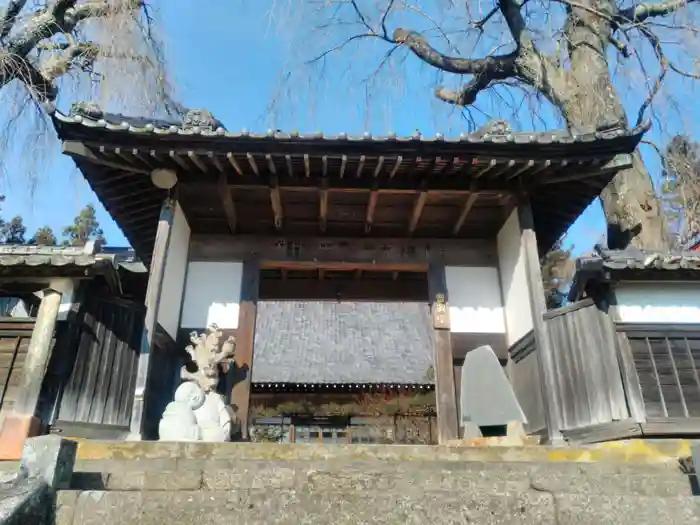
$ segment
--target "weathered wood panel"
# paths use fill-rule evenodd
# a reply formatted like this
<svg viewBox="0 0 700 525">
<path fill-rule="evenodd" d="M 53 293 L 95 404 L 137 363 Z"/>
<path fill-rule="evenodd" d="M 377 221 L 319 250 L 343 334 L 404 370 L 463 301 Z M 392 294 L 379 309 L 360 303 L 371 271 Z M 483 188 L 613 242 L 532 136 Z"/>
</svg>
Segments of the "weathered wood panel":
<svg viewBox="0 0 700 525">
<path fill-rule="evenodd" d="M 557 396 L 561 408 L 562 430 L 572 429 L 626 419 L 630 417 L 623 387 L 617 348 L 617 340 L 612 320 L 594 304 L 592 300 L 587 299 L 564 308 L 548 312 L 545 316 L 548 331 L 554 351 L 556 372 L 554 390 L 550 395 Z"/>
<path fill-rule="evenodd" d="M 21 382 L 23 367 L 34 325 L 33 320 L 0 319 L 0 413 L 6 413 L 12 410 L 17 399 L 19 386 Z"/>
<path fill-rule="evenodd" d="M 633 369 L 629 375 L 636 373 L 647 422 L 655 418 L 666 418 L 670 420 L 691 419 L 700 417 L 700 341 L 700 325 L 647 325 L 617 324 L 618 336 L 628 341 Z"/>
<path fill-rule="evenodd" d="M 81 428 L 81 425 L 69 425 L 78 422 L 87 428 L 91 425 L 107 425 L 126 428 L 130 422 L 133 397 L 134 381 L 138 359 L 144 314 L 143 307 L 134 303 L 102 297 L 88 292 L 83 299 L 80 311 L 74 320 L 75 326 L 66 337 L 67 342 L 58 346 L 50 366 L 58 367 L 62 364 L 71 363 L 71 367 L 62 371 L 62 385 L 52 427 L 59 432 L 62 426 L 66 428 Z"/>
<path fill-rule="evenodd" d="M 539 434 L 546 430 L 546 424 L 539 367 L 536 343 L 534 333 L 531 331 L 514 344 L 508 351 L 510 358 L 507 371 L 516 396 L 527 419 L 526 430 L 529 434 Z"/>
<path fill-rule="evenodd" d="M 178 345 L 161 326 L 157 325 L 150 358 L 152 362 L 144 411 L 143 434 L 143 439 L 158 440 L 158 425 L 167 404 L 173 400 L 175 390 L 180 383 L 180 370 L 185 361 L 184 345 Z"/>
</svg>

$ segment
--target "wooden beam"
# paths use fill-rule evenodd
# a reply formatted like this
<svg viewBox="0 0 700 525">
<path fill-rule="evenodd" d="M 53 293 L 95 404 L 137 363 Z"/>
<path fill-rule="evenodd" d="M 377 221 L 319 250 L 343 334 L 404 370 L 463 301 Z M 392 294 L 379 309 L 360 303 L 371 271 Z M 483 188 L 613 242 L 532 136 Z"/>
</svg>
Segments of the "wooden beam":
<svg viewBox="0 0 700 525">
<path fill-rule="evenodd" d="M 304 161 L 305 175 L 308 179 L 310 176 L 310 171 L 311 173 L 310 166 L 310 159 L 308 154 L 304 154 L 303 157 Z"/>
<path fill-rule="evenodd" d="M 99 157 L 89 148 L 81 142 L 75 141 L 64 141 L 62 144 L 62 152 L 73 157 L 78 157 L 95 164 L 130 172 L 150 175 L 150 170 L 143 169 L 132 165 L 115 162 Z"/>
<path fill-rule="evenodd" d="M 34 417 L 37 411 L 42 385 L 52 349 L 52 343 L 62 295 L 60 291 L 48 289 L 43 291 L 40 305 L 22 369 L 21 382 L 18 386 L 18 396 L 13 409 L 14 413 Z"/>
<path fill-rule="evenodd" d="M 125 152 L 122 148 L 116 147 L 112 149 L 114 154 L 121 159 L 129 165 L 135 165 L 133 158 L 128 151 Z M 110 153 L 106 147 L 102 145 L 99 148 L 100 153 L 104 155 L 109 155 Z"/>
<path fill-rule="evenodd" d="M 173 150 L 170 150 L 169 153 L 170 158 L 173 160 L 181 167 L 187 172 L 191 171 L 190 166 L 180 157 L 178 153 Z"/>
<path fill-rule="evenodd" d="M 365 232 L 368 233 L 370 232 L 374 219 L 374 215 L 378 201 L 379 195 L 377 185 L 373 184 L 370 194 L 366 212 L 365 228 Z"/>
<path fill-rule="evenodd" d="M 322 159 L 322 176 L 323 178 L 327 177 L 328 165 L 328 156 L 323 154 Z"/>
<path fill-rule="evenodd" d="M 319 190 L 319 224 L 321 232 L 326 232 L 327 227 L 328 205 L 328 182 L 326 178 L 321 181 L 321 186 Z"/>
<path fill-rule="evenodd" d="M 496 179 L 510 170 L 516 165 L 516 161 L 511 159 L 507 162 L 501 167 L 493 172 L 489 174 L 489 178 Z"/>
<path fill-rule="evenodd" d="M 541 183 L 542 185 L 555 184 L 565 182 L 583 180 L 616 173 L 618 171 L 632 167 L 632 157 L 628 154 L 621 154 L 615 156 L 611 161 L 599 167 L 595 167 L 587 169 L 581 172 L 543 180 Z"/>
<path fill-rule="evenodd" d="M 550 340 L 544 318 L 547 311 L 536 237 L 531 209 L 528 202 L 521 203 L 518 208 L 518 215 L 521 233 L 521 252 L 524 257 L 528 296 L 530 302 L 533 325 L 533 331 L 537 348 L 539 376 L 541 384 L 547 437 L 549 442 L 561 442 L 561 432 L 563 424 L 558 385 L 555 352 Z"/>
<path fill-rule="evenodd" d="M 464 204 L 461 212 L 452 230 L 452 235 L 457 235 L 463 226 L 465 222 L 479 195 L 476 191 L 472 191 L 467 198 Z"/>
<path fill-rule="evenodd" d="M 206 165 L 202 162 L 198 155 L 193 151 L 188 151 L 187 154 L 190 159 L 195 165 L 198 168 L 204 173 L 208 173 L 208 169 Z"/>
<path fill-rule="evenodd" d="M 294 241 L 298 248 L 292 253 L 288 242 L 280 243 L 276 236 L 242 235 L 232 236 L 228 234 L 212 235 L 194 234 L 190 240 L 189 258 L 193 261 L 241 261 L 254 253 L 261 261 L 294 262 L 301 260 L 334 263 L 381 265 L 427 264 L 427 260 L 437 258 L 446 265 L 463 265 L 495 267 L 497 263 L 497 253 L 495 239 L 463 239 L 459 238 L 445 239 L 390 238 L 344 237 L 309 236 L 295 237 Z"/>
<path fill-rule="evenodd" d="M 259 169 L 257 165 L 256 161 L 253 155 L 249 152 L 247 152 L 246 155 L 249 164 L 251 168 L 256 176 L 259 176 Z"/>
<path fill-rule="evenodd" d="M 131 152 L 133 156 L 133 157 L 137 159 L 142 163 L 149 169 L 154 169 L 154 165 L 150 162 L 149 158 L 141 154 L 141 152 L 136 148 L 132 148 Z"/>
<path fill-rule="evenodd" d="M 160 164 L 164 164 L 165 160 L 159 153 L 154 150 L 150 150 L 150 157 L 152 158 Z"/>
<path fill-rule="evenodd" d="M 226 157 L 229 162 L 235 170 L 240 176 L 243 176 L 244 174 L 241 167 L 231 152 L 226 153 Z"/>
<path fill-rule="evenodd" d="M 176 202 L 168 198 L 162 205 L 150 266 L 149 279 L 145 301 L 146 310 L 134 388 L 134 394 L 130 427 L 132 439 L 139 440 L 143 438 L 145 419 L 146 396 L 149 390 L 151 362 L 150 358 L 157 326 L 157 317 L 165 271 L 165 266 L 169 247 Z"/>
<path fill-rule="evenodd" d="M 428 196 L 427 186 L 425 182 L 422 185 L 422 189 L 415 199 L 410 220 L 408 227 L 408 231 L 409 235 L 414 233 L 419 221 Z"/>
<path fill-rule="evenodd" d="M 433 363 L 435 378 L 438 437 L 439 444 L 444 444 L 451 440 L 458 439 L 458 419 L 456 394 L 449 317 L 447 289 L 444 264 L 431 263 L 428 269 L 428 282 L 434 334 Z"/>
<path fill-rule="evenodd" d="M 234 380 L 230 397 L 232 407 L 240 424 L 242 438 L 245 440 L 249 439 L 249 423 L 251 378 L 254 361 L 254 346 L 259 288 L 260 270 L 257 261 L 249 260 L 243 262 L 238 326 L 236 334 L 236 346 L 234 370 Z"/>
<path fill-rule="evenodd" d="M 273 176 L 270 180 L 270 197 L 272 209 L 274 216 L 274 221 L 275 229 L 279 230 L 282 228 L 283 220 L 283 210 L 279 185 L 277 178 Z"/>
<path fill-rule="evenodd" d="M 231 193 L 231 188 L 229 187 L 226 174 L 222 172 L 219 176 L 218 183 L 218 190 L 221 200 L 223 209 L 226 216 L 230 232 L 233 234 L 236 232 L 237 222 L 237 217 L 235 207 Z"/>
</svg>

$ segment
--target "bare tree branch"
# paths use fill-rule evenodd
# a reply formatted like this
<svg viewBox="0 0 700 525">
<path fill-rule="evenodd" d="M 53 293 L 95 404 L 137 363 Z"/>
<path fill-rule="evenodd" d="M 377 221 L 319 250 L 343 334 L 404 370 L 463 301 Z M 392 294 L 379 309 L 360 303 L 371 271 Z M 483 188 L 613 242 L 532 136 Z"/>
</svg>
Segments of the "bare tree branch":
<svg viewBox="0 0 700 525">
<path fill-rule="evenodd" d="M 26 4 L 27 0 L 11 0 L 2 17 L 2 21 L 0 23 L 0 40 L 4 40 L 8 36 L 16 21 L 18 16 Z"/>
<path fill-rule="evenodd" d="M 620 23 L 636 23 L 643 22 L 649 18 L 666 16 L 681 9 L 689 4 L 698 0 L 668 0 L 670 1 L 655 3 L 647 3 L 641 4 L 620 10 L 616 19 Z"/>
</svg>

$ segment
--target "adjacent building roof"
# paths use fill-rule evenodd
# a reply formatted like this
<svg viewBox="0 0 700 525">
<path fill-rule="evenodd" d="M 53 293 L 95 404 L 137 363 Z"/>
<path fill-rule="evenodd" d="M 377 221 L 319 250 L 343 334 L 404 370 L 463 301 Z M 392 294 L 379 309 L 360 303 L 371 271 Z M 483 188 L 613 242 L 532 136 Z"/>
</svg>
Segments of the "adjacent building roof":
<svg viewBox="0 0 700 525">
<path fill-rule="evenodd" d="M 281 222 L 281 212 L 275 211 L 274 227 L 270 209 L 265 216 L 256 200 L 269 202 L 268 187 L 282 189 L 275 197 L 279 210 L 284 209 L 285 230 L 297 236 L 301 234 L 288 224 L 308 225 L 311 209 L 299 211 L 298 190 L 305 186 L 329 187 L 333 190 L 364 188 L 398 192 L 435 190 L 453 192 L 453 201 L 425 200 L 426 215 L 424 232 L 419 225 L 413 235 L 430 237 L 474 235 L 458 221 L 469 193 L 484 195 L 484 202 L 475 204 L 474 209 L 512 205 L 506 196 L 525 190 L 532 202 L 534 220 L 541 249 L 551 246 L 619 171 L 631 165 L 631 156 L 647 127 L 572 133 L 561 131 L 542 133 L 514 133 L 505 121 L 496 121 L 475 132 L 451 138 L 439 134 L 428 138 L 417 132 L 411 137 L 359 135 L 360 136 L 288 133 L 272 130 L 262 134 L 228 131 L 206 111 L 190 111 L 182 123 L 107 114 L 92 104 L 75 107 L 69 116 L 55 111 L 54 122 L 67 154 L 73 157 L 97 195 L 144 261 L 152 252 L 160 205 L 168 191 L 154 187 L 148 176 L 155 167 L 177 170 L 180 188 L 179 197 L 193 232 L 226 233 L 230 230 L 250 234 L 275 231 Z M 331 201 L 327 235 L 348 236 L 331 230 L 332 212 L 336 208 L 338 217 L 347 217 L 358 203 Z M 404 222 L 405 217 L 389 219 L 384 232 L 376 220 L 371 234 L 382 236 L 397 236 L 389 227 Z M 486 216 L 475 220 L 476 229 L 489 238 L 497 225 Z M 399 211 L 403 205 L 402 198 L 384 194 L 379 204 Z M 236 186 L 231 200 L 222 203 L 221 185 Z M 357 232 L 362 235 L 364 224 L 359 224 Z M 503 213 L 491 214 L 501 221 Z"/>
<path fill-rule="evenodd" d="M 134 252 L 130 248 L 116 249 L 112 248 L 105 250 L 99 242 L 91 241 L 83 246 L 6 245 L 0 245 L 0 267 L 5 268 L 16 267 L 14 268 L 24 267 L 40 269 L 53 268 L 55 273 L 61 273 L 61 269 L 71 270 L 75 268 L 104 267 L 117 267 L 128 265 L 128 271 L 145 272 L 147 268 L 136 260 Z"/>
<path fill-rule="evenodd" d="M 669 252 L 648 251 L 633 248 L 625 250 L 601 250 L 591 255 L 582 257 L 577 260 L 577 269 L 569 296 L 571 300 L 579 299 L 583 294 L 588 283 L 592 280 L 600 281 L 633 280 L 645 279 L 652 280 L 669 280 L 700 279 L 700 252 L 689 251 Z"/>
<path fill-rule="evenodd" d="M 428 305 L 421 303 L 391 303 L 312 301 L 264 301 L 258 303 L 258 314 L 255 339 L 255 357 L 251 382 L 259 384 L 366 384 L 433 385 L 432 364 L 432 330 Z"/>
</svg>

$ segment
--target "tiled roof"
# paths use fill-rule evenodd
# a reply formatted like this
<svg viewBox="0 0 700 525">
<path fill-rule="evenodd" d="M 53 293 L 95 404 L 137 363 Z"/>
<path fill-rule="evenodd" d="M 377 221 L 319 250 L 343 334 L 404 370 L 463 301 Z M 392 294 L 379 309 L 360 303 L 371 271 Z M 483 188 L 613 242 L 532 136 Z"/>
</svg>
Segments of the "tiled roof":
<svg viewBox="0 0 700 525">
<path fill-rule="evenodd" d="M 635 249 L 626 250 L 606 250 L 592 256 L 579 258 L 577 264 L 578 270 L 603 268 L 611 270 L 700 270 L 700 253 L 694 252 L 653 252 Z"/>
<path fill-rule="evenodd" d="M 665 252 L 647 251 L 633 248 L 625 250 L 601 250 L 594 254 L 578 258 L 576 266 L 577 270 L 573 280 L 569 296 L 572 301 L 580 299 L 585 291 L 587 283 L 592 280 L 607 280 L 611 278 L 618 278 L 633 274 L 642 276 L 661 271 L 665 277 L 682 279 L 686 277 L 689 272 L 693 273 L 693 278 L 700 278 L 700 273 L 696 275 L 694 271 L 700 271 L 700 252 L 687 251 L 671 252 Z"/>
<path fill-rule="evenodd" d="M 632 130 L 621 128 L 578 133 L 571 133 L 566 129 L 543 132 L 513 132 L 507 122 L 498 120 L 492 121 L 473 133 L 462 133 L 457 137 L 448 138 L 441 132 L 432 137 L 426 137 L 418 129 L 410 136 L 401 137 L 391 131 L 385 136 L 374 136 L 368 132 L 357 135 L 342 133 L 334 135 L 326 135 L 320 131 L 304 134 L 297 131 L 284 132 L 276 129 L 269 129 L 264 133 L 252 133 L 246 129 L 237 132 L 229 131 L 207 111 L 201 110 L 190 111 L 183 122 L 141 118 L 103 112 L 96 107 L 87 112 L 83 106 L 73 107 L 69 116 L 55 110 L 54 117 L 59 124 L 81 124 L 87 128 L 100 129 L 118 132 L 128 132 L 139 135 L 220 137 L 250 139 L 265 139 L 312 141 L 332 141 L 409 142 L 484 143 L 507 144 L 569 144 L 589 142 L 641 135 L 650 125 L 646 124 Z M 190 115 L 194 113 L 198 116 L 193 119 Z"/>
<path fill-rule="evenodd" d="M 258 303 L 258 314 L 255 339 L 255 357 L 252 375 L 253 383 L 338 384 L 377 384 L 428 385 L 434 383 L 430 371 L 432 364 L 432 333 L 428 305 L 421 303 L 385 303 L 318 301 L 265 301 Z"/>
<path fill-rule="evenodd" d="M 48 246 L 26 245 L 0 245 L 0 267 L 51 267 L 62 268 L 71 267 L 128 266 L 129 271 L 145 271 L 145 267 L 135 259 L 133 251 L 129 249 L 116 250 L 112 249 L 105 253 L 99 243 L 91 241 L 84 246 Z"/>
</svg>

